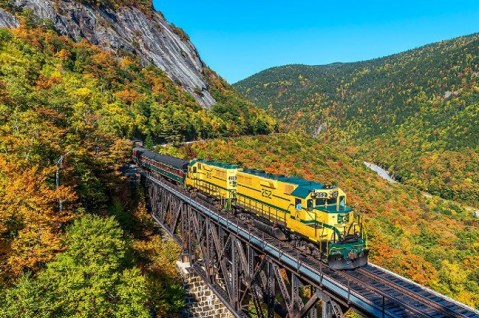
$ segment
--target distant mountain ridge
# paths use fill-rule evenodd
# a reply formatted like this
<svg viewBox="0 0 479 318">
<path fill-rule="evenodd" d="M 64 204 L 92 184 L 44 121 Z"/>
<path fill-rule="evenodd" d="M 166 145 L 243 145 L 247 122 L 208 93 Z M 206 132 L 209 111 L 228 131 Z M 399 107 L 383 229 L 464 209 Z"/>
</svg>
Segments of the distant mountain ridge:
<svg viewBox="0 0 479 318">
<path fill-rule="evenodd" d="M 458 198 L 473 201 L 474 195 L 478 196 L 479 170 L 477 162 L 465 163 L 479 156 L 479 34 L 474 34 L 425 46 L 390 56 L 362 62 L 335 64 L 321 66 L 289 65 L 265 70 L 235 84 L 239 92 L 260 106 L 274 110 L 285 126 L 315 134 L 319 131 L 322 138 L 360 147 L 368 158 L 389 168 L 406 182 L 448 198 Z M 458 162 L 462 162 L 467 166 L 460 168 Z M 430 158 L 436 158 L 432 164 Z"/>
<path fill-rule="evenodd" d="M 376 103 L 381 103 L 378 97 L 370 94 L 379 94 L 378 89 L 384 89 L 388 84 L 399 85 L 408 85 L 408 81 L 417 83 L 427 89 L 428 97 L 439 97 L 451 94 L 458 88 L 462 91 L 472 88 L 463 86 L 461 82 L 464 78 L 469 84 L 474 83 L 478 75 L 478 57 L 477 53 L 479 34 L 469 36 L 441 42 L 390 56 L 361 62 L 345 63 L 334 63 L 326 65 L 311 66 L 305 65 L 289 65 L 269 68 L 233 85 L 241 93 L 264 108 L 271 105 L 281 117 L 290 119 L 295 116 L 298 110 L 307 111 L 313 107 L 324 109 L 331 106 L 335 103 L 344 113 L 335 117 L 339 120 L 346 120 L 351 116 L 363 111 L 360 101 L 369 102 L 373 97 Z M 306 124 L 311 124 L 310 131 L 314 130 L 314 121 L 318 118 L 317 114 Z M 403 100 L 394 100 L 389 106 L 396 107 Z M 379 113 L 387 113 L 392 107 L 382 109 Z M 398 98 L 392 95 L 397 92 L 392 89 L 388 97 Z M 361 99 L 354 94 L 361 93 Z M 441 53 L 436 51 L 443 49 L 446 51 Z M 470 54 L 470 61 L 465 57 Z M 464 69 L 464 73 L 457 70 Z M 428 83 L 429 79 L 435 83 Z M 462 54 L 459 48 L 463 48 Z"/>
</svg>

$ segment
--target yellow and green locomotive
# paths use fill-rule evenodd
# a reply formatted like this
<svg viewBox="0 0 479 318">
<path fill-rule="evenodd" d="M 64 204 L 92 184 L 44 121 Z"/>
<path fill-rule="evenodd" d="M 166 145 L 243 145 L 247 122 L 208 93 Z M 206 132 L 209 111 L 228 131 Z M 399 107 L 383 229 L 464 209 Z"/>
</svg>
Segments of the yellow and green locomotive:
<svg viewBox="0 0 479 318">
<path fill-rule="evenodd" d="M 133 153 L 134 161 L 141 166 L 188 188 L 216 200 L 225 211 L 231 211 L 244 218 L 251 220 L 255 225 L 282 240 L 290 241 L 299 248 L 327 262 L 329 266 L 335 269 L 351 269 L 367 264 L 368 252 L 365 231 L 360 220 L 347 205 L 346 195 L 339 187 L 326 185 L 296 177 L 289 177 L 282 175 L 269 174 L 262 170 L 244 169 L 237 165 L 201 160 L 187 161 L 168 156 L 160 155 L 142 148 L 134 148 Z"/>
</svg>

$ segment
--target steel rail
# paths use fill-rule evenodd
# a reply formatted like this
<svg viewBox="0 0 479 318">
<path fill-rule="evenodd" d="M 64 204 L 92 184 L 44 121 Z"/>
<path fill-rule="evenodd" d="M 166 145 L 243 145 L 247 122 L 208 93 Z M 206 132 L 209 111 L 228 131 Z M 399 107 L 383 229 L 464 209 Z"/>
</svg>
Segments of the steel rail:
<svg viewBox="0 0 479 318">
<path fill-rule="evenodd" d="M 470 315 L 462 314 L 443 305 L 423 295 L 397 283 L 387 278 L 370 271 L 368 268 L 373 268 L 378 271 L 383 275 L 393 276 L 388 273 L 381 270 L 379 267 L 368 266 L 363 268 L 359 268 L 354 271 L 355 272 L 370 278 L 370 279 L 383 284 L 386 286 L 411 298 L 411 303 L 415 302 L 437 310 L 437 312 L 442 314 L 446 317 L 465 317 L 463 318 L 471 317 Z M 432 294 L 422 286 L 415 283 L 413 286 L 424 292 L 429 296 L 440 297 L 442 301 L 448 302 L 450 301 L 439 294 Z M 466 311 L 471 312 L 470 308 L 462 304 L 449 302 L 451 303 L 451 305 L 459 307 Z M 401 276 L 397 275 L 392 277 L 411 286 L 412 284 L 408 281 L 404 280 Z M 477 314 L 477 311 L 472 310 L 472 313 Z"/>
<path fill-rule="evenodd" d="M 406 296 L 410 298 L 408 302 L 412 308 L 418 307 L 418 305 L 424 305 L 433 309 L 442 314 L 446 317 L 468 317 L 461 314 L 459 314 L 446 307 L 442 306 L 439 304 L 418 293 L 416 293 L 383 277 L 374 274 L 370 272 L 363 268 L 357 268 L 354 272 L 359 274 L 371 280 L 371 284 L 378 283 L 382 284 L 387 287 L 391 289 L 395 292 Z M 427 314 L 426 317 L 433 317 L 433 314 Z M 414 303 L 418 303 L 417 305 Z"/>
<path fill-rule="evenodd" d="M 427 287 L 421 285 L 413 281 L 372 263 L 369 263 L 368 266 L 382 272 L 382 274 L 386 274 L 412 286 L 419 288 L 423 291 L 440 298 L 452 304 L 462 308 L 467 311 L 468 311 L 472 314 L 466 317 L 479 317 L 479 310 L 473 308 L 451 298 L 441 294 Z"/>
</svg>

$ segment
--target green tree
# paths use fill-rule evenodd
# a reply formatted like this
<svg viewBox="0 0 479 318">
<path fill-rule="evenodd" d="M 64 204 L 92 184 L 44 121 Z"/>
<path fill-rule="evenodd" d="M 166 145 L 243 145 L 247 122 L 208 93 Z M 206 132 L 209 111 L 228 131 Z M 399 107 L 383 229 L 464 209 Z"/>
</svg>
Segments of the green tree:
<svg viewBox="0 0 479 318">
<path fill-rule="evenodd" d="M 48 317 L 48 313 L 45 309 L 45 300 L 42 293 L 39 293 L 39 286 L 36 280 L 32 279 L 31 275 L 28 274 L 21 277 L 14 288 L 6 290 L 6 292 L 0 295 L 0 316 L 5 317 L 25 318 L 36 317 Z"/>
<path fill-rule="evenodd" d="M 46 270 L 40 273 L 36 279 L 31 279 L 27 276 L 21 279 L 14 289 L 8 290 L 0 307 L 0 313 L 5 317 L 25 317 L 29 316 L 56 317 L 148 317 L 148 310 L 146 306 L 148 296 L 145 278 L 140 273 L 138 269 L 127 267 L 128 263 L 126 256 L 127 246 L 118 222 L 112 217 L 106 219 L 97 216 L 87 215 L 75 221 L 68 231 L 66 242 L 68 249 L 55 260 L 47 265 Z"/>
</svg>

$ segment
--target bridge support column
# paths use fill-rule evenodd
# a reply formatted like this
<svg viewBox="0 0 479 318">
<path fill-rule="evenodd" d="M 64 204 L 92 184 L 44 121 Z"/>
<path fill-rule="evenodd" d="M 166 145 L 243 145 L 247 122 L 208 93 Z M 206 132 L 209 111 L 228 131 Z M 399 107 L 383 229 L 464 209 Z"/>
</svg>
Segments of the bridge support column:
<svg viewBox="0 0 479 318">
<path fill-rule="evenodd" d="M 234 317 L 227 308 L 210 289 L 208 285 L 204 282 L 202 278 L 193 271 L 188 262 L 182 262 L 178 261 L 177 264 L 187 295 L 186 304 L 186 308 L 180 315 L 181 318 L 198 318 L 207 317 L 228 318 L 232 318 Z"/>
<path fill-rule="evenodd" d="M 331 303 L 323 300 L 322 303 L 322 313 L 321 317 L 324 318 L 333 318 L 333 313 Z"/>
</svg>

